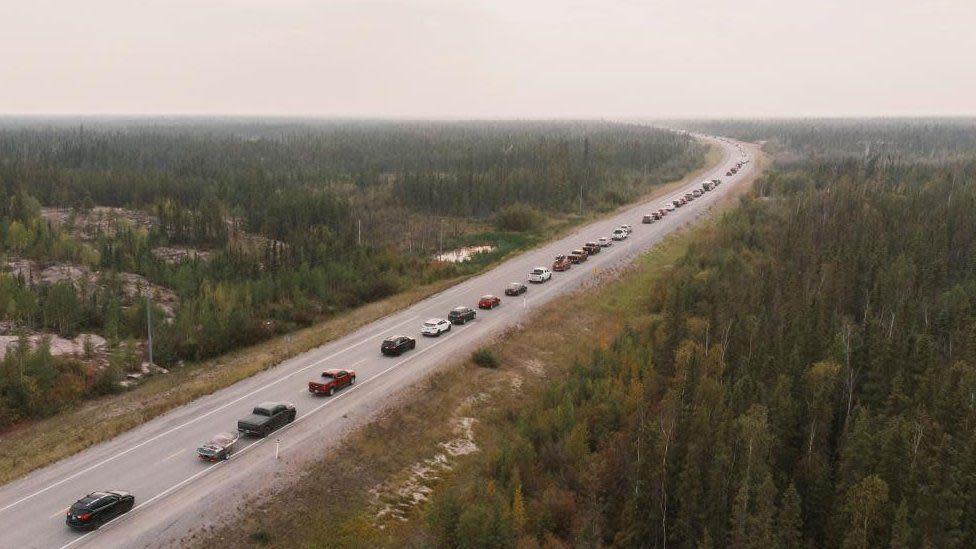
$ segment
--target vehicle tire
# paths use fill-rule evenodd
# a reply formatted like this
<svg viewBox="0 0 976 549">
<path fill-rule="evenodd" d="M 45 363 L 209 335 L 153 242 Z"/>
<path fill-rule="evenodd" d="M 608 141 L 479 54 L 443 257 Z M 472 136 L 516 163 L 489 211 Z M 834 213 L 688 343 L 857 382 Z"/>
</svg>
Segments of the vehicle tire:
<svg viewBox="0 0 976 549">
<path fill-rule="evenodd" d="M 355 384 L 356 379 L 355 376 L 352 376 L 350 380 L 349 385 L 351 385 Z"/>
<path fill-rule="evenodd" d="M 330 386 L 327 393 L 327 396 L 331 397 L 334 393 L 334 388 Z"/>
<path fill-rule="evenodd" d="M 451 326 L 450 323 L 445 331 L 447 332 L 450 332 L 451 330 Z"/>
<path fill-rule="evenodd" d="M 416 348 L 416 340 L 412 340 L 414 341 L 411 341 L 410 348 L 412 350 Z"/>
</svg>

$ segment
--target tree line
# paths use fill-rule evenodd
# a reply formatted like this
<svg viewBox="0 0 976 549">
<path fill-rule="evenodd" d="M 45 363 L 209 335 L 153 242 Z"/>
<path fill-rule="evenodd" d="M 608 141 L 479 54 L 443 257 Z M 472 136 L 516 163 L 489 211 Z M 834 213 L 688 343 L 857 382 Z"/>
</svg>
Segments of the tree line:
<svg viewBox="0 0 976 549">
<path fill-rule="evenodd" d="M 976 162 L 969 160 L 884 167 L 858 160 L 805 161 L 781 167 L 759 181 L 756 192 L 694 243 L 672 271 L 648 289 L 645 310 L 654 320 L 624 332 L 609 347 L 576 364 L 567 380 L 545 386 L 500 420 L 501 443 L 471 475 L 449 480 L 427 510 L 431 534 L 446 546 L 801 547 L 970 547 L 976 544 L 976 429 Z"/>
<path fill-rule="evenodd" d="M 32 260 L 41 268 L 55 261 L 83 268 L 98 278 L 37 285 L 12 274 L 0 274 L 0 318 L 18 331 L 48 331 L 67 337 L 90 331 L 105 336 L 114 356 L 146 337 L 146 300 L 123 292 L 122 273 L 134 273 L 174 293 L 178 302 L 171 314 L 155 304 L 155 362 L 168 366 L 187 360 L 201 360 L 281 334 L 416 285 L 460 274 L 471 267 L 432 263 L 427 249 L 403 249 L 398 242 L 357 238 L 359 217 L 389 224 L 391 234 L 402 233 L 405 223 L 442 213 L 476 223 L 495 218 L 505 230 L 518 231 L 500 249 L 534 241 L 526 236 L 546 213 L 574 211 L 580 182 L 590 203 L 625 200 L 664 178 L 677 176 L 700 162 L 702 149 L 692 139 L 638 126 L 593 122 L 430 122 L 194 120 L 7 120 L 0 121 L 0 251 L 5 261 Z M 82 390 L 51 398 L 48 406 L 25 405 L 49 395 L 56 376 L 35 376 L 32 369 L 18 365 L 0 376 L 0 406 L 8 421 L 48 414 L 104 385 L 82 369 L 65 366 Z M 80 239 L 71 224 L 98 206 L 125 207 L 150 215 L 156 222 L 149 228 L 121 220 Z M 153 254 L 159 246 L 191 246 L 207 251 L 207 255 L 170 263 Z M 42 206 L 69 210 L 67 222 L 55 225 L 41 215 Z M 413 186 L 452 180 L 433 196 Z M 120 361 L 116 372 L 136 360 Z"/>
</svg>

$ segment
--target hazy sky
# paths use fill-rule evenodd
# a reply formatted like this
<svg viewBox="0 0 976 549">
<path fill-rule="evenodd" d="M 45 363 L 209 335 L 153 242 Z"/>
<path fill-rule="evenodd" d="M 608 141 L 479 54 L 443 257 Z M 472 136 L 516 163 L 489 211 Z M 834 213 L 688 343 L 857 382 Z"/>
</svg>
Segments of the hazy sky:
<svg viewBox="0 0 976 549">
<path fill-rule="evenodd" d="M 146 113 L 454 117 L 799 116 L 976 114 L 976 0 L 808 0 L 486 1 L 136 0 L 0 0 L 0 113 Z"/>
</svg>

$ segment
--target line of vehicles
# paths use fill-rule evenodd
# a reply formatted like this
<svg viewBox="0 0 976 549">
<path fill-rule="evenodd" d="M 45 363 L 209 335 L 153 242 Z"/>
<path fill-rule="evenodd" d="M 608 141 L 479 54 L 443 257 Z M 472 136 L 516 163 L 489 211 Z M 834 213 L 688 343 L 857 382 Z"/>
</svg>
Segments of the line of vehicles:
<svg viewBox="0 0 976 549">
<path fill-rule="evenodd" d="M 294 421 L 297 416 L 296 404 L 288 402 L 263 402 L 254 407 L 249 415 L 239 420 L 236 432 L 220 432 L 197 448 L 197 455 L 202 461 L 215 462 L 229 459 L 238 448 L 242 436 L 265 437 Z M 94 529 L 134 508 L 134 496 L 126 491 L 111 490 L 91 493 L 76 501 L 67 511 L 66 524 L 74 529 L 85 530 Z M 624 224 L 612 230 L 610 237 L 602 237 L 587 242 L 566 254 L 557 255 L 551 267 L 535 267 L 528 275 L 528 283 L 542 284 L 551 280 L 553 272 L 563 272 L 618 242 L 625 240 L 633 231 L 632 225 Z M 308 392 L 314 396 L 332 396 L 337 392 L 355 384 L 356 372 L 350 369 L 329 369 L 322 372 L 319 377 L 308 382 Z M 459 306 L 449 311 L 446 318 L 432 318 L 421 324 L 421 336 L 438 337 L 451 331 L 452 326 L 459 325 L 475 320 L 477 312 L 469 306 Z M 718 178 L 704 182 L 697 188 L 643 216 L 642 222 L 646 224 L 661 220 L 669 213 L 719 186 L 722 182 Z M 380 347 L 383 356 L 399 356 L 417 347 L 417 339 L 404 335 L 394 335 L 383 340 Z M 488 293 L 479 299 L 476 308 L 489 311 L 501 306 L 501 298 Z M 504 289 L 504 296 L 515 297 L 528 293 L 528 285 L 515 280 Z M 745 159 L 737 163 L 726 175 L 732 176 L 749 160 Z"/>
</svg>

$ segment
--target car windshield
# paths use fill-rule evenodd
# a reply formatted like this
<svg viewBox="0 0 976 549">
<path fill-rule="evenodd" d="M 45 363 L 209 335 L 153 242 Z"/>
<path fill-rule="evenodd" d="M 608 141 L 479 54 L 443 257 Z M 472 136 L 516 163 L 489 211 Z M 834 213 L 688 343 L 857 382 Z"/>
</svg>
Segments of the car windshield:
<svg viewBox="0 0 976 549">
<path fill-rule="evenodd" d="M 435 327 L 437 323 L 435 322 L 429 321 L 424 323 L 424 326 L 429 327 Z"/>
<path fill-rule="evenodd" d="M 533 272 L 533 274 L 542 274 L 544 271 L 541 269 L 535 269 L 531 272 Z M 513 286 L 517 287 L 520 285 L 518 284 L 513 284 Z"/>
</svg>

